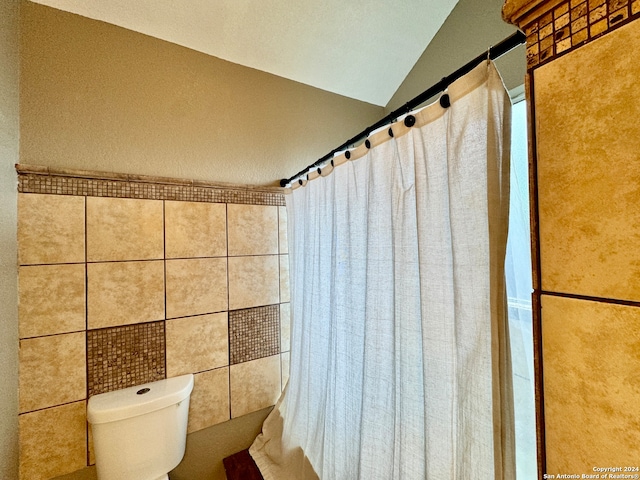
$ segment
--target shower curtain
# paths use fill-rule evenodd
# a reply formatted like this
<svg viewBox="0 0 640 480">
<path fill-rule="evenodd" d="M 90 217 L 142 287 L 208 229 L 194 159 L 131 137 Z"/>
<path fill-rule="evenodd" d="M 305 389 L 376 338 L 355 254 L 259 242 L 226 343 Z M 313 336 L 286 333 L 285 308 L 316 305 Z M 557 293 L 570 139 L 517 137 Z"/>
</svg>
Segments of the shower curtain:
<svg viewBox="0 0 640 480">
<path fill-rule="evenodd" d="M 267 480 L 509 479 L 515 479 L 511 379 L 505 295 L 504 264 L 508 224 L 510 100 L 493 62 L 485 62 L 447 88 L 451 106 L 430 105 L 369 136 L 369 149 L 364 144 L 352 151 L 350 161 L 342 154 L 334 158 L 335 168 L 328 167 L 287 196 L 289 235 L 292 326 L 290 376 L 288 385 L 249 451 Z"/>
</svg>

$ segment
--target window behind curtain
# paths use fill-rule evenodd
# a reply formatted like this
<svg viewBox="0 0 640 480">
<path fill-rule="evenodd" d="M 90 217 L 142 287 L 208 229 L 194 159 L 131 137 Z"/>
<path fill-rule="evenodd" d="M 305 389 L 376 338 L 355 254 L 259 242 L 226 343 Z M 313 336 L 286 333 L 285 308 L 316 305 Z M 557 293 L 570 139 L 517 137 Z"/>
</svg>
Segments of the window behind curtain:
<svg viewBox="0 0 640 480">
<path fill-rule="evenodd" d="M 527 136 L 526 101 L 520 101 L 513 105 L 512 116 L 510 220 L 505 271 L 507 282 L 510 336 L 512 357 L 515 416 L 517 480 L 534 480 L 538 478 L 537 470 L 533 358 L 532 312 L 531 301 L 532 283 L 530 242 Z"/>
</svg>

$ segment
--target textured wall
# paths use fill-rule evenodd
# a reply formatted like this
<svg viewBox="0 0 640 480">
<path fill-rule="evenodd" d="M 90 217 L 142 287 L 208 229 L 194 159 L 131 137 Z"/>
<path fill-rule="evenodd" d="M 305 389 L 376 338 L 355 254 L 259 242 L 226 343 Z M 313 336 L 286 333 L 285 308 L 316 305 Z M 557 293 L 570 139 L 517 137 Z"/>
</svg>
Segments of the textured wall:
<svg viewBox="0 0 640 480">
<path fill-rule="evenodd" d="M 637 60 L 640 42 L 640 22 L 634 21 L 534 71 L 538 180 L 541 290 L 547 292 L 567 294 L 575 299 L 542 296 L 544 388 L 548 472 L 590 473 L 594 465 L 629 466 L 636 460 L 640 434 L 637 427 L 640 421 L 640 366 L 637 355 L 640 345 L 640 225 L 637 217 L 640 200 L 640 163 L 636 160 L 640 147 L 637 120 L 640 115 L 640 94 L 636 86 L 640 71 Z M 616 304 L 622 302 L 633 302 L 630 306 Z"/>
<path fill-rule="evenodd" d="M 593 466 L 614 467 L 637 466 L 638 454 L 637 447 L 640 443 L 638 424 L 640 417 L 640 353 L 640 307 L 543 295 L 542 300 L 543 337 L 545 374 L 544 379 L 547 450 L 547 473 L 593 474 Z M 634 475 L 638 472 L 625 472 Z"/>
<path fill-rule="evenodd" d="M 20 479 L 44 480 L 78 470 L 94 461 L 86 418 L 86 401 L 90 396 L 187 373 L 195 373 L 195 386 L 190 400 L 189 434 L 274 405 L 288 376 L 289 344 L 289 298 L 286 214 L 281 193 L 184 186 L 179 180 L 172 184 L 148 184 L 141 194 L 139 182 L 21 173 L 18 220 L 20 371 Z M 172 198 L 198 195 L 205 197 L 203 190 L 210 190 L 210 201 L 179 201 Z M 233 198 L 239 203 L 215 201 L 214 196 Z M 66 194 L 55 194 L 63 184 Z"/>
<path fill-rule="evenodd" d="M 16 212 L 17 194 L 15 186 L 16 176 L 13 165 L 18 162 L 19 140 L 19 0 L 9 0 L 0 2 L 0 243 L 1 247 L 0 252 L 0 478 L 12 479 L 17 477 L 18 454 L 17 403 L 17 380 L 18 357 L 17 340 L 16 231 Z"/>
<path fill-rule="evenodd" d="M 640 67 L 637 61 L 640 42 L 640 22 L 634 22 L 535 70 L 536 127 L 538 162 L 542 289 L 606 298 L 640 301 L 640 226 L 636 210 L 640 204 L 640 164 L 637 160 L 637 153 L 640 149 L 640 137 L 636 120 L 640 115 L 640 92 L 637 87 Z"/>
<path fill-rule="evenodd" d="M 21 102 L 22 128 L 21 163 L 69 168 L 187 178 L 239 184 L 267 185 L 294 174 L 382 116 L 384 109 L 214 58 L 185 48 L 121 28 L 25 1 L 23 11 Z"/>
</svg>

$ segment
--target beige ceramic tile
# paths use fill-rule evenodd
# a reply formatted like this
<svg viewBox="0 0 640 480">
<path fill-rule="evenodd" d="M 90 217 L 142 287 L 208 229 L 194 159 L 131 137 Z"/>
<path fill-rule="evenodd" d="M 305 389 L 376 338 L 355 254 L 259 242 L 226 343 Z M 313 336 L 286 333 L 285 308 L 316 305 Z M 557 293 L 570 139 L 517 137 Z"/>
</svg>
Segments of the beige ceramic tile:
<svg viewBox="0 0 640 480">
<path fill-rule="evenodd" d="M 26 264 L 76 263 L 85 261 L 85 198 L 74 196 L 31 194 L 18 194 L 18 246 L 19 264 Z"/>
<path fill-rule="evenodd" d="M 591 473 L 594 465 L 624 466 L 638 461 L 637 448 L 640 443 L 640 401 L 640 308 L 549 296 L 542 296 L 542 311 L 544 387 L 547 460 L 548 472 Z"/>
<path fill-rule="evenodd" d="M 633 49 L 618 47 L 622 45 L 636 45 L 640 43 L 640 22 L 632 22 L 599 39 L 536 70 L 535 75 L 536 125 L 538 164 L 542 290 L 640 301 L 640 164 L 637 160 L 640 149 L 637 120 L 640 116 L 640 91 L 637 87 L 640 69 Z"/>
<path fill-rule="evenodd" d="M 148 200 L 98 197 L 87 197 L 87 258 L 89 262 L 100 261 L 163 259 L 164 255 L 163 201 L 158 200 Z"/>
<path fill-rule="evenodd" d="M 20 443 L 19 448 L 20 478 L 24 480 L 48 480 L 55 477 L 73 472 L 86 466 L 87 460 L 86 419 L 86 402 L 82 401 L 25 414 L 19 416 Z"/>
<path fill-rule="evenodd" d="M 19 355 L 19 408 L 22 413 L 80 400 L 86 398 L 86 365 L 85 332 L 79 332 L 21 340 Z"/>
<path fill-rule="evenodd" d="M 226 421 L 230 419 L 229 398 L 229 368 L 225 367 L 197 374 L 194 377 L 194 388 L 190 398 L 188 430 L 189 433 L 203 429 Z"/>
<path fill-rule="evenodd" d="M 280 206 L 278 208 L 279 230 L 279 253 L 284 254 L 288 253 L 288 239 L 287 212 L 286 207 Z"/>
<path fill-rule="evenodd" d="M 68 264 L 66 265 L 54 265 L 20 266 L 19 271 L 19 324 L 20 338 L 30 337 L 85 330 L 85 264 Z"/>
<path fill-rule="evenodd" d="M 90 329 L 146 322 L 164 319 L 164 261 L 144 261 L 142 262 L 118 262 L 87 264 L 88 314 L 88 325 Z"/>
<path fill-rule="evenodd" d="M 281 388 L 281 367 L 280 354 L 230 366 L 231 416 L 235 418 L 275 404 L 280 394 Z"/>
<path fill-rule="evenodd" d="M 171 377 L 183 374 L 200 372 L 228 365 L 229 361 L 228 344 L 228 323 L 227 312 L 170 320 L 166 321 L 166 356 L 167 376 Z"/>
<path fill-rule="evenodd" d="M 279 303 L 279 256 L 275 255 L 264 256 L 229 257 L 229 309 L 232 310 Z"/>
<path fill-rule="evenodd" d="M 185 258 L 226 256 L 226 205 L 213 203 L 165 201 L 165 232 L 166 258 Z"/>
<path fill-rule="evenodd" d="M 280 255 L 279 260 L 280 290 L 280 301 L 284 303 L 290 301 L 290 294 L 289 271 L 289 255 Z"/>
<path fill-rule="evenodd" d="M 228 250 L 230 256 L 278 254 L 278 207 L 271 206 L 228 204 Z"/>
<path fill-rule="evenodd" d="M 290 343 L 291 321 L 291 311 L 289 303 L 285 303 L 280 305 L 280 318 L 281 340 L 281 352 L 285 352 L 290 350 Z"/>
<path fill-rule="evenodd" d="M 227 282 L 227 258 L 206 258 L 202 259 L 166 260 L 166 288 L 167 318 L 172 318 L 224 311 L 228 309 Z"/>
<path fill-rule="evenodd" d="M 289 378 L 290 366 L 290 352 L 283 352 L 281 355 L 281 363 L 282 389 L 284 389 L 287 383 Z"/>
</svg>

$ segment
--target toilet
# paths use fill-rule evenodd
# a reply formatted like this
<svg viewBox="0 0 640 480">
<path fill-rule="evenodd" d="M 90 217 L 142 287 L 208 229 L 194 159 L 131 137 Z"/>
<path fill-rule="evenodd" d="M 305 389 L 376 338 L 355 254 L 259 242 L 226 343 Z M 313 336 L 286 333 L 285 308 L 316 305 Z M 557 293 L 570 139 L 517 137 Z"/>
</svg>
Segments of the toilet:
<svg viewBox="0 0 640 480">
<path fill-rule="evenodd" d="M 190 396 L 194 382 L 192 373 L 90 397 L 87 408 L 87 418 L 91 425 L 98 480 L 167 480 L 169 471 L 176 467 L 184 457 Z"/>
</svg>

